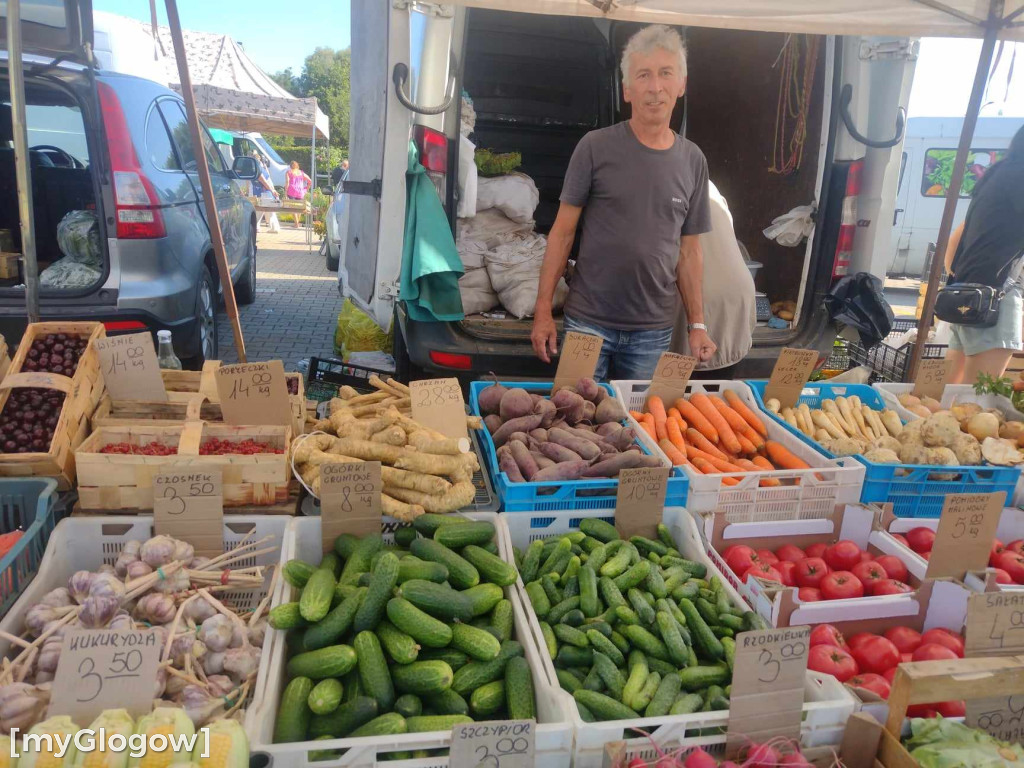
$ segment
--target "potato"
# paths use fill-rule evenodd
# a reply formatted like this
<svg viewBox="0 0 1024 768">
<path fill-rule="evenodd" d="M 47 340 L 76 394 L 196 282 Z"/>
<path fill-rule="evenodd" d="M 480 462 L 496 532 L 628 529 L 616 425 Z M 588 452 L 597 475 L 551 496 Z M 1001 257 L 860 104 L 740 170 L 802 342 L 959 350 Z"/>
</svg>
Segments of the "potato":
<svg viewBox="0 0 1024 768">
<path fill-rule="evenodd" d="M 868 447 L 867 442 L 858 438 L 846 437 L 841 437 L 832 440 L 825 444 L 826 449 L 837 456 L 851 456 L 857 454 L 862 454 Z"/>
<path fill-rule="evenodd" d="M 1002 438 L 1017 441 L 1024 435 L 1024 422 L 1008 421 L 1000 426 L 998 436 Z"/>
<path fill-rule="evenodd" d="M 900 394 L 897 399 L 900 404 L 906 408 L 913 406 L 921 405 L 921 399 L 909 392 L 905 392 Z"/>
<path fill-rule="evenodd" d="M 960 430 L 959 423 L 950 415 L 933 415 L 925 419 L 921 432 L 921 438 L 924 445 L 928 447 L 949 447 Z"/>
<path fill-rule="evenodd" d="M 863 455 L 865 459 L 876 463 L 895 464 L 900 463 L 899 457 L 895 451 L 885 448 L 874 448 Z"/>
<path fill-rule="evenodd" d="M 928 458 L 927 464 L 947 466 L 957 466 L 957 458 L 955 454 L 950 448 L 944 447 L 931 448 L 927 450 Z"/>
<path fill-rule="evenodd" d="M 929 455 L 929 450 L 922 445 L 918 444 L 904 444 L 901 448 L 899 455 L 900 463 L 907 464 L 924 464 L 928 463 Z"/>
<path fill-rule="evenodd" d="M 976 403 L 957 403 L 952 406 L 951 410 L 953 417 L 960 421 L 964 421 L 981 412 L 982 410 L 981 406 Z"/>
<path fill-rule="evenodd" d="M 891 451 L 896 454 L 898 454 L 902 446 L 900 442 L 895 438 L 887 435 L 888 436 L 879 437 L 871 442 L 871 449 L 883 449 Z"/>
<path fill-rule="evenodd" d="M 1018 464 L 1024 461 L 1024 457 L 1012 441 L 990 437 L 982 441 L 982 453 L 985 460 L 992 464 L 1007 466 Z"/>
<path fill-rule="evenodd" d="M 959 465 L 968 466 L 980 465 L 982 461 L 981 445 L 978 440 L 969 434 L 962 433 L 957 435 L 952 444 L 952 449 Z"/>
<path fill-rule="evenodd" d="M 925 421 L 919 419 L 906 424 L 896 438 L 902 445 L 922 445 L 922 439 L 921 432 Z"/>
<path fill-rule="evenodd" d="M 999 433 L 999 422 L 993 414 L 986 412 L 980 412 L 971 417 L 968 421 L 967 428 L 967 432 L 980 442 L 988 437 L 997 437 Z"/>
<path fill-rule="evenodd" d="M 921 398 L 921 404 L 926 408 L 933 413 L 935 413 L 942 410 L 941 402 L 928 396 Z"/>
</svg>

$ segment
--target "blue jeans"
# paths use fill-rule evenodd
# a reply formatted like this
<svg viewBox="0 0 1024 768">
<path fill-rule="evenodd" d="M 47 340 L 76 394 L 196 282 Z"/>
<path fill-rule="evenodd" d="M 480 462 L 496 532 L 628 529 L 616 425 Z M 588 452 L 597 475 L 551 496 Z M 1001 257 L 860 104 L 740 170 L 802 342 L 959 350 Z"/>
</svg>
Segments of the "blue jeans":
<svg viewBox="0 0 1024 768">
<path fill-rule="evenodd" d="M 661 354 L 669 348 L 674 328 L 629 331 L 610 329 L 564 315 L 564 328 L 566 332 L 574 331 L 600 337 L 603 342 L 594 378 L 600 381 L 612 379 L 637 380 L 650 380 Z"/>
</svg>

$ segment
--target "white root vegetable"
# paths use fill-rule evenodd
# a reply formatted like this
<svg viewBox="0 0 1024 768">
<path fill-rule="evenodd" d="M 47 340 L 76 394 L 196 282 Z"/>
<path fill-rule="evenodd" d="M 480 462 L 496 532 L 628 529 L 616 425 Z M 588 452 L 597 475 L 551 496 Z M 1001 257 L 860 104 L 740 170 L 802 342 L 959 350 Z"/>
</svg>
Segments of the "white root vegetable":
<svg viewBox="0 0 1024 768">
<path fill-rule="evenodd" d="M 818 428 L 815 432 L 813 436 L 815 440 L 823 445 L 828 442 L 832 439 L 828 432 L 823 429 Z"/>
<path fill-rule="evenodd" d="M 399 500 L 385 492 L 381 494 L 382 508 L 383 514 L 393 517 L 402 522 L 411 522 L 425 512 L 424 506 L 416 504 L 410 504 Z M 386 491 L 391 490 L 386 487 Z"/>
<path fill-rule="evenodd" d="M 811 414 L 809 406 L 805 403 L 799 403 L 796 410 L 798 418 L 803 420 L 804 429 L 803 427 L 804 434 L 809 436 L 813 434 L 815 430 L 815 426 Z"/>
<path fill-rule="evenodd" d="M 433 495 L 443 494 L 452 488 L 452 484 L 443 478 L 438 476 L 388 467 L 382 467 L 382 480 L 385 485 L 413 490 Z"/>
<path fill-rule="evenodd" d="M 800 428 L 795 416 L 794 409 L 789 407 L 787 407 L 781 410 L 781 417 L 791 426 L 799 430 Z"/>
<path fill-rule="evenodd" d="M 470 452 L 470 441 L 466 438 L 433 438 L 425 432 L 420 431 L 409 433 L 408 440 L 409 445 L 424 453 L 461 456 Z"/>
<path fill-rule="evenodd" d="M 884 409 L 880 415 L 880 420 L 890 436 L 895 438 L 899 435 L 903 428 L 902 422 L 897 414 L 892 409 Z"/>
<path fill-rule="evenodd" d="M 781 406 L 780 401 L 776 398 L 769 398 L 766 402 L 766 407 L 771 413 L 779 414 Z"/>
<path fill-rule="evenodd" d="M 400 427 L 396 425 L 392 425 L 371 435 L 369 439 L 373 442 L 377 442 L 395 446 L 405 446 L 407 439 L 405 431 Z"/>
<path fill-rule="evenodd" d="M 836 427 L 842 431 L 847 436 L 854 436 L 851 426 L 847 424 L 838 407 L 834 400 L 824 399 L 821 405 L 822 411 L 826 414 Z"/>
<path fill-rule="evenodd" d="M 401 455 L 391 462 L 395 468 L 409 470 L 426 474 L 441 475 L 454 477 L 471 476 L 477 462 L 474 454 L 465 454 L 466 458 L 433 454 L 427 454 L 411 452 Z M 472 462 L 468 461 L 468 457 L 472 457 Z"/>
<path fill-rule="evenodd" d="M 812 419 L 816 427 L 823 429 L 836 439 L 846 437 L 845 433 L 835 424 L 833 423 L 823 411 L 819 409 L 811 412 Z"/>
<path fill-rule="evenodd" d="M 447 493 L 435 496 L 407 489 L 390 487 L 387 490 L 388 495 L 406 503 L 420 506 L 428 512 L 441 514 L 455 511 L 472 503 L 476 493 L 474 485 L 470 482 L 456 482 Z"/>
<path fill-rule="evenodd" d="M 868 434 L 865 436 L 870 440 L 881 436 L 876 428 L 874 417 L 874 412 L 868 405 L 861 405 L 861 414 L 864 419 Z"/>
<path fill-rule="evenodd" d="M 297 464 L 302 464 L 308 462 L 311 455 L 314 451 L 328 451 L 337 439 L 331 435 L 325 434 L 311 434 L 302 438 L 298 445 L 293 451 L 293 461 Z"/>
</svg>

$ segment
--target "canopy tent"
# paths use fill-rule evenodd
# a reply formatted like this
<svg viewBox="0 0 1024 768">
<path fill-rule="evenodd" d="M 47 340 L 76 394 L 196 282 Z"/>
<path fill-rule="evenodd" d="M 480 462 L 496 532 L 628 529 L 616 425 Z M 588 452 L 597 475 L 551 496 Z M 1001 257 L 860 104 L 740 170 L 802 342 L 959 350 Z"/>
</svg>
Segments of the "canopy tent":
<svg viewBox="0 0 1024 768">
<path fill-rule="evenodd" d="M 280 97 L 239 91 L 208 84 L 198 84 L 193 86 L 197 110 L 207 126 L 238 132 L 252 131 L 309 138 L 315 130 L 324 140 L 329 139 L 328 117 L 319 109 L 315 98 Z"/>
</svg>

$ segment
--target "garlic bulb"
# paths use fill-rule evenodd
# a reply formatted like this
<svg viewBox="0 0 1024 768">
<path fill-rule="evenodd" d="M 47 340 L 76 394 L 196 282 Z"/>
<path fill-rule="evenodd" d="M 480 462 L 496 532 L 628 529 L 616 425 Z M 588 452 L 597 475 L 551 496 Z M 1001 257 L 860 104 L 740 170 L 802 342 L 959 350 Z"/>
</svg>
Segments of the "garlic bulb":
<svg viewBox="0 0 1024 768">
<path fill-rule="evenodd" d="M 135 617 L 152 624 L 165 624 L 173 620 L 176 612 L 174 600 L 170 596 L 156 592 L 146 594 L 139 599 L 135 608 Z"/>
<path fill-rule="evenodd" d="M 52 606 L 40 603 L 34 605 L 27 611 L 25 621 L 26 628 L 34 635 L 38 635 L 43 632 L 45 625 L 60 618 L 61 614 Z"/>
<path fill-rule="evenodd" d="M 126 577 L 130 580 L 137 579 L 148 575 L 154 571 L 154 569 L 146 563 L 140 560 L 135 560 L 127 565 L 126 570 Z"/>
<path fill-rule="evenodd" d="M 114 566 L 115 573 L 119 576 L 124 577 L 128 572 L 128 568 L 130 564 L 139 560 L 139 553 L 141 546 L 141 541 L 133 540 L 126 543 L 119 555 Z"/>
<path fill-rule="evenodd" d="M 169 697 L 175 697 L 183 691 L 187 683 L 184 679 L 175 675 L 169 675 L 166 681 L 164 688 L 163 695 Z"/>
<path fill-rule="evenodd" d="M 196 623 L 201 624 L 207 619 L 217 614 L 217 610 L 208 602 L 201 598 L 193 600 L 186 605 L 183 615 L 185 619 L 190 619 Z"/>
<path fill-rule="evenodd" d="M 247 627 L 249 642 L 256 647 L 262 647 L 264 642 L 266 632 L 268 628 L 268 623 L 265 618 L 258 620 L 254 625 Z"/>
<path fill-rule="evenodd" d="M 232 635 L 230 643 L 230 647 L 234 648 L 244 646 L 248 641 L 248 635 L 246 625 L 239 621 L 232 621 Z"/>
<path fill-rule="evenodd" d="M 116 571 L 113 565 L 103 563 L 98 567 L 96 571 L 97 573 L 106 574 L 116 575 Z"/>
<path fill-rule="evenodd" d="M 189 589 L 189 579 L 186 569 L 180 569 L 156 582 L 152 589 L 156 592 L 167 594 L 172 594 Z"/>
<path fill-rule="evenodd" d="M 208 676 L 207 680 L 210 694 L 216 697 L 223 697 L 232 692 L 236 687 L 233 681 L 228 676 L 217 674 Z"/>
<path fill-rule="evenodd" d="M 187 685 L 182 692 L 182 704 L 186 713 L 197 727 L 201 726 L 210 719 L 220 706 L 220 700 L 212 698 L 204 688 L 196 685 Z"/>
<path fill-rule="evenodd" d="M 225 652 L 210 652 L 205 655 L 202 662 L 204 672 L 208 675 L 216 675 L 224 672 L 224 664 Z"/>
<path fill-rule="evenodd" d="M 56 620 L 45 623 L 41 634 L 49 633 L 47 639 L 54 637 L 62 639 L 69 627 L 69 623 L 61 624 Z"/>
<path fill-rule="evenodd" d="M 82 602 L 78 617 L 80 623 L 86 628 L 101 628 L 106 627 L 116 614 L 120 606 L 120 601 L 117 597 L 88 597 Z"/>
<path fill-rule="evenodd" d="M 36 662 L 38 670 L 52 674 L 56 672 L 60 656 L 63 641 L 62 638 L 51 636 L 46 639 L 43 644 Z"/>
<path fill-rule="evenodd" d="M 48 697 L 43 695 L 35 686 L 25 683 L 12 683 L 0 687 L 0 729 L 9 734 L 14 727 L 23 732 L 36 723 L 44 715 Z"/>
<path fill-rule="evenodd" d="M 172 562 L 175 549 L 175 540 L 165 535 L 159 535 L 151 538 L 142 544 L 140 550 L 140 558 L 154 569 Z"/>
<path fill-rule="evenodd" d="M 229 649 L 225 652 L 224 671 L 230 673 L 240 682 L 244 680 L 259 668 L 260 650 L 253 646 L 245 646 Z"/>
<path fill-rule="evenodd" d="M 211 558 L 203 556 L 195 556 L 188 564 L 189 569 L 198 570 L 202 569 L 211 562 Z"/>
<path fill-rule="evenodd" d="M 119 603 L 125 592 L 125 585 L 117 576 L 112 573 L 96 573 L 91 582 L 89 589 L 89 597 L 109 597 L 118 599 Z"/>
<path fill-rule="evenodd" d="M 49 605 L 56 608 L 69 606 L 75 603 L 66 587 L 59 587 L 47 592 L 40 601 L 41 604 Z"/>
<path fill-rule="evenodd" d="M 186 542 L 179 540 L 174 540 L 173 560 L 180 560 L 187 564 L 194 558 L 194 546 Z"/>
<path fill-rule="evenodd" d="M 185 655 L 191 655 L 194 660 L 200 660 L 207 654 L 207 648 L 203 642 L 197 639 L 190 633 L 186 633 L 178 636 L 172 641 L 170 655 L 178 667 L 184 666 Z"/>
<path fill-rule="evenodd" d="M 153 698 L 158 699 L 163 695 L 169 675 L 165 667 L 162 666 L 157 668 L 157 673 L 154 682 L 154 693 Z"/>
<path fill-rule="evenodd" d="M 234 624 L 228 617 L 217 614 L 203 621 L 197 636 L 207 647 L 212 652 L 222 652 L 228 648 L 232 638 Z"/>
<path fill-rule="evenodd" d="M 88 596 L 91 583 L 94 576 L 92 572 L 85 570 L 79 570 L 72 575 L 68 582 L 68 590 L 70 595 L 76 602 L 80 603 Z"/>
</svg>

